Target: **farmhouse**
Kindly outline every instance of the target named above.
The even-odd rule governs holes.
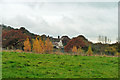
[[[54,48],[60,49],[58,48],[63,48],[62,39],[61,37],[60,39],[58,35],[58,37],[59,41],[52,42]]]

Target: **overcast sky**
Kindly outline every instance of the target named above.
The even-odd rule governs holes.
[[[49,35],[54,37],[67,35],[70,37],[74,37],[82,34],[83,35],[89,40],[95,42],[98,40],[98,35],[108,36],[113,42],[115,42],[118,35],[118,3],[116,2],[55,2],[53,1],[49,2],[46,0],[46,2],[34,2],[33,0],[29,0],[33,2],[9,2],[9,0],[4,0],[7,2],[5,2],[2,0],[0,0],[1,1],[0,6],[0,23],[5,23],[3,24],[9,25],[15,28],[19,28],[24,26],[27,29],[31,32],[34,33],[42,35],[43,34]]]

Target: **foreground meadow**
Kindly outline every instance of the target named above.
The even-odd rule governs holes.
[[[23,53],[13,52],[3,52],[2,55],[2,77],[5,78],[117,78],[118,76],[118,57],[111,57],[93,56],[78,56],[74,55],[74,56],[69,55],[65,55],[49,54],[43,54],[27,53],[21,52]]]

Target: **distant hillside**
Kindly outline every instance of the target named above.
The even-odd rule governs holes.
[[[18,30],[19,31],[20,30],[22,33],[27,35],[31,38],[36,38],[34,37],[39,36],[30,32],[26,29],[23,27],[19,28],[21,29],[15,29],[10,26],[2,25],[2,31],[5,32],[6,30],[6,32],[10,30]],[[1,25],[0,24],[0,26],[1,26]]]
[[[92,49],[95,53],[99,53],[105,49],[105,47],[112,46],[113,46],[117,49],[118,49],[117,45],[119,44],[115,43],[117,44],[107,44],[97,43],[93,43],[89,41],[88,40],[87,38],[82,35],[78,35],[77,37],[73,37],[71,40],[67,35],[59,37],[61,36],[58,36],[58,38],[54,38],[48,35],[47,37],[45,34],[41,35],[38,35],[30,32],[26,29],[23,27],[22,27],[18,29],[14,29],[13,27],[4,25],[0,25],[1,28],[2,26],[2,45],[3,49],[23,49],[24,46],[23,43],[26,39],[27,37],[29,38],[31,43],[32,43],[32,39],[35,39],[37,37],[42,37],[40,38],[44,41],[48,38],[51,40],[49,41],[55,42],[59,42],[61,38],[64,47],[65,47],[66,50],[70,49],[74,46],[77,46],[78,49],[80,46],[83,47],[83,48],[86,52],[89,45],[93,46],[92,47]],[[0,43],[1,45],[1,40]]]
[[[23,49],[24,45],[23,44],[24,40],[28,37],[32,43],[32,39],[34,39],[38,36],[41,37],[41,38],[44,42],[49,36],[49,39],[53,42],[59,42],[61,38],[60,37],[58,38],[54,38],[48,35],[47,37],[45,34],[41,35],[38,35],[30,32],[26,29],[24,27],[20,27],[20,29],[14,29],[13,27],[4,25],[0,25],[1,28],[2,26],[2,38],[3,36],[2,41],[2,45],[4,46],[1,46],[5,49]],[[62,41],[64,44],[68,44],[67,43],[70,39],[67,35],[67,41],[65,36],[62,37]],[[19,41],[19,45],[18,43]]]

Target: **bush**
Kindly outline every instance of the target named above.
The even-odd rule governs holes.
[[[116,51],[115,56],[120,56],[120,53],[118,51],[117,53]]]
[[[115,55],[116,52],[117,54],[117,51],[115,47],[108,47],[105,49],[105,53],[109,55]]]

